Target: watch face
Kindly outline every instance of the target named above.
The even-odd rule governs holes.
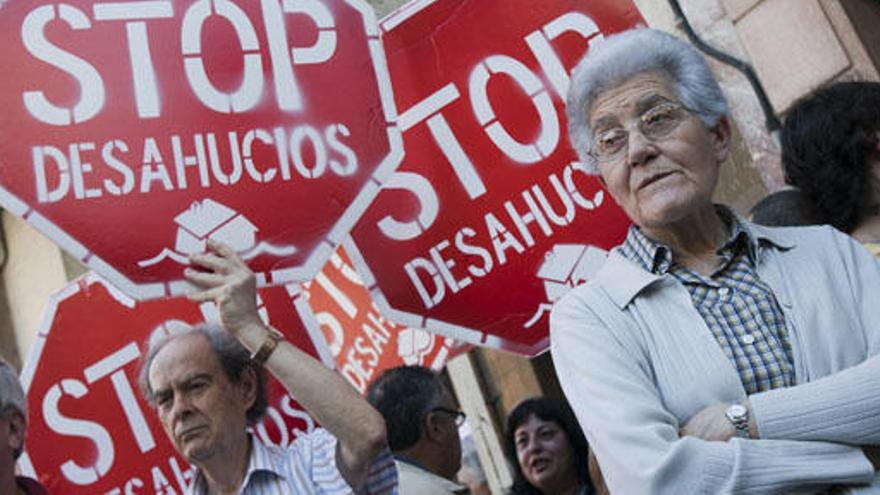
[[[747,415],[747,410],[745,406],[739,404],[735,404],[730,406],[727,410],[727,415],[732,419],[738,419],[743,417]]]

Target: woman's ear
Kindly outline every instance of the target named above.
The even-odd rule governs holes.
[[[720,164],[726,161],[730,155],[730,151],[732,135],[732,131],[730,122],[727,116],[722,116],[714,127],[710,130],[713,140],[713,148],[715,152],[716,161]]]

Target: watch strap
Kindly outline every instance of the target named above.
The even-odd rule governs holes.
[[[278,332],[270,329],[263,342],[256,352],[253,353],[249,359],[256,364],[262,366],[268,359],[277,347],[280,341],[284,340],[284,336]]]
[[[734,427],[736,436],[742,438],[750,438],[748,423],[749,420],[748,409],[741,405],[735,405],[728,409],[725,415]]]

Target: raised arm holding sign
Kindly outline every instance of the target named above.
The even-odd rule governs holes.
[[[151,342],[142,374],[145,393],[156,406],[160,421],[177,450],[198,468],[193,493],[216,493],[235,492],[248,487],[255,490],[287,485],[296,493],[320,489],[322,493],[349,493],[353,491],[371,493],[391,493],[396,490],[396,474],[385,444],[385,431],[383,419],[339,376],[287,341],[278,333],[263,323],[257,312],[255,277],[238,255],[228,246],[210,240],[207,253],[192,256],[192,263],[203,271],[190,268],[185,273],[187,279],[203,289],[190,297],[195,301],[216,301],[225,331],[202,327]],[[272,448],[247,434],[246,425],[260,416],[263,391],[260,365],[264,365],[326,428],[300,438],[288,449]],[[252,472],[268,469],[279,472],[277,477],[251,477]],[[295,474],[281,477],[283,472]]]

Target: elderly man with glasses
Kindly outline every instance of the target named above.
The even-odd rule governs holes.
[[[394,455],[399,477],[400,495],[438,495],[467,494],[467,489],[453,481],[461,465],[461,445],[458,428],[465,422],[465,414],[456,408],[452,395],[436,373],[426,368],[418,366],[400,366],[386,371],[368,387],[367,401],[381,413],[386,423],[388,444]]]
[[[875,445],[880,444],[880,303],[880,266],[866,250],[846,236],[828,227],[766,228],[749,223],[728,207],[712,203],[720,167],[730,155],[731,135],[727,103],[706,62],[692,46],[664,33],[645,28],[610,36],[593,48],[573,72],[567,105],[570,137],[582,161],[592,165],[605,187],[635,223],[622,244],[611,251],[598,274],[558,302],[551,315],[551,351],[561,384],[594,450],[611,493],[796,493],[877,491]]]
[[[230,246],[209,239],[206,252],[192,255],[184,276],[200,289],[189,296],[197,302],[215,301],[222,325],[213,324],[172,330],[157,329],[147,342],[147,351],[142,359],[139,380],[142,395],[154,408],[159,421],[176,450],[196,468],[195,478],[185,493],[195,495],[237,494],[241,495],[294,494],[347,495],[352,494],[397,495],[396,471],[385,441],[385,427],[381,416],[340,376],[291,343],[261,320],[257,307],[256,276]],[[251,432],[267,409],[265,373],[271,373],[323,427],[302,435],[286,447],[267,445]]]

